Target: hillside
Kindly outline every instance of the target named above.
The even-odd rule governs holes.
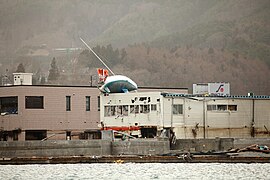
[[[270,74],[269,67],[265,65],[265,63],[261,61],[255,61],[239,54],[225,50],[208,48],[195,48],[191,47],[175,48],[170,49],[152,48],[141,46],[134,46],[127,49],[127,63],[125,66],[121,65],[115,66],[113,70],[117,70],[137,81],[139,85],[147,86],[147,85],[167,87],[188,87],[191,91],[193,83],[204,82],[230,82],[231,86],[231,90],[233,94],[245,94],[248,92],[253,92],[256,94],[269,94],[270,90]]]
[[[7,68],[9,73],[15,70],[18,64],[22,62],[28,71],[48,76],[51,61],[53,57],[57,56],[58,65],[62,67],[62,71],[65,76],[77,74],[84,74],[78,82],[69,77],[60,83],[85,84],[89,83],[89,75],[94,74],[94,68],[99,63],[89,63],[86,56],[83,63],[79,64],[81,50],[74,53],[65,48],[77,47],[84,48],[79,40],[79,36],[85,38],[93,47],[97,45],[106,47],[109,45],[117,51],[113,56],[107,55],[108,62],[116,71],[129,75],[140,85],[152,85],[183,87],[190,87],[192,83],[218,81],[228,81],[232,83],[232,88],[236,94],[245,94],[250,91],[262,94],[269,94],[270,85],[268,77],[270,65],[270,0],[203,0],[166,0],[144,1],[121,0],[115,1],[103,0],[97,1],[71,0],[59,1],[30,0],[24,1],[7,1],[0,1],[0,73],[5,74]],[[126,57],[116,58],[117,53],[126,52]],[[54,49],[65,49],[60,53]],[[174,77],[171,82],[170,76]]]

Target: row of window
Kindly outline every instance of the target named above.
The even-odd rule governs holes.
[[[14,114],[18,114],[18,96],[13,96],[11,97],[0,97],[0,112],[3,113]],[[44,109],[44,97],[42,96],[25,96],[25,108],[28,109]],[[71,111],[71,96],[66,96],[66,111]],[[89,96],[85,96],[85,103],[86,111],[90,111],[90,103],[91,97]],[[100,97],[98,97],[98,111],[100,108]]]
[[[157,105],[155,104],[148,105],[150,104],[146,105],[127,105],[109,106],[105,106],[104,116],[106,117],[118,115],[124,116],[128,116],[128,113],[132,114],[145,113],[150,113],[150,111],[155,111],[157,110]],[[150,109],[151,107],[151,110]]]
[[[145,113],[143,114],[149,113],[155,111],[157,111],[157,105],[155,104],[149,104],[145,105],[128,105],[110,106],[105,106],[104,115],[106,117],[119,115],[124,116],[128,116],[128,113],[132,114]],[[183,114],[183,105],[181,104],[174,104],[173,107],[173,113],[174,115],[178,115]]]
[[[237,105],[207,105],[207,110],[210,111],[237,111]]]
[[[91,103],[90,99],[91,101],[91,96],[85,96],[85,103],[86,103],[85,105],[86,109],[84,110],[89,111],[90,111],[90,101]],[[66,111],[71,111],[71,96],[66,96]],[[98,112],[100,109],[100,98],[98,95]]]
[[[26,96],[25,99],[25,108],[28,109],[44,109],[44,97],[42,96]],[[71,96],[66,96],[66,111],[71,111]],[[90,111],[90,98],[92,97],[88,96],[85,96],[86,107],[86,111]]]
[[[127,116],[129,111],[130,114],[144,113],[148,113],[151,111],[156,111],[157,109],[157,105],[155,104],[148,104],[146,105],[133,105],[127,106],[129,105],[111,106],[105,106],[105,116],[111,116],[120,115]],[[17,95],[12,97],[0,97],[0,109],[1,113],[17,114],[18,112],[18,99]],[[25,108],[28,109],[44,109],[44,97],[42,96],[25,96]],[[207,105],[207,110],[210,111],[237,111],[237,105],[228,105],[220,104],[218,105]],[[181,104],[175,104],[173,105],[173,109],[172,111],[174,115],[178,115],[183,114],[183,105]],[[71,96],[66,96],[66,111],[71,111]],[[86,111],[90,111],[90,103],[91,97],[89,96],[85,96],[85,103]],[[98,95],[98,112],[100,109],[100,98]]]

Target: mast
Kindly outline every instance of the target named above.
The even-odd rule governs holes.
[[[104,62],[92,49],[80,36],[80,39],[89,50],[93,53],[104,66],[110,71],[112,75],[115,75],[113,72]]]

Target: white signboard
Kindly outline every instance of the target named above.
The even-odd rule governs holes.
[[[208,83],[208,91],[210,95],[214,95],[221,96],[230,95],[230,84],[228,83]]]

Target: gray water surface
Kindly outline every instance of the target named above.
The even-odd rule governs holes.
[[[67,164],[45,165],[0,165],[0,179],[50,179],[54,180],[59,179],[125,179],[133,180],[154,179],[213,179],[211,180],[220,179],[270,179],[270,164],[245,164],[239,163],[235,164],[223,163],[171,163],[168,164],[164,163],[145,163],[141,164],[137,163],[115,164],[107,164]]]

